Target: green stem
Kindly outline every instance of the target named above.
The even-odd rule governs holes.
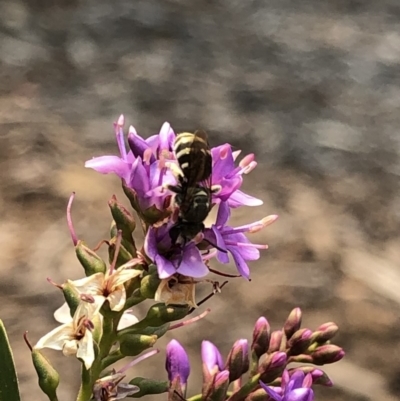
[[[91,367],[88,371],[83,364],[82,366],[81,381],[81,385],[79,391],[76,401],[90,401],[92,395],[94,383],[97,381],[103,369],[102,366],[102,359],[108,355],[113,344],[115,342],[116,336],[114,332],[114,323],[111,317],[104,316],[103,323],[103,333],[100,341],[98,354]]]
[[[196,394],[198,395],[193,396],[186,400],[189,401],[201,401],[202,399],[202,395],[200,394]]]
[[[260,377],[260,373],[251,378],[249,382],[248,382],[236,392],[229,397],[227,401],[238,401],[243,399],[248,395],[258,386]]]
[[[105,369],[111,365],[124,358],[125,356],[118,350],[105,357],[102,361],[102,364],[101,369],[103,370]]]

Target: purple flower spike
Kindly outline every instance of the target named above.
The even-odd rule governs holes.
[[[286,369],[282,376],[282,380],[281,387],[272,387],[268,386],[260,381],[259,384],[274,401],[314,401],[314,393],[311,387],[312,383],[312,379],[310,374],[305,375],[302,371],[295,371],[290,378],[288,371]]]
[[[243,180],[242,174],[246,174],[252,170],[256,165],[254,161],[254,155],[249,155],[244,158],[238,166],[235,166],[235,158],[238,154],[237,152],[233,153],[230,144],[225,144],[211,149],[213,162],[212,181],[212,185],[219,185],[222,187],[221,191],[213,196],[217,203],[227,201],[230,207],[234,208],[242,205],[253,206],[257,206],[263,203],[261,200],[246,194],[239,190]]]
[[[169,235],[169,230],[171,225],[166,224],[158,228],[150,227],[146,236],[144,246],[146,254],[156,265],[160,279],[165,279],[177,273],[190,277],[197,278],[203,277],[209,273],[208,268],[204,263],[199,250],[193,242],[189,243],[183,248],[178,248],[176,253],[171,249],[172,245]]]
[[[171,340],[168,344],[166,348],[166,369],[168,373],[168,378],[170,382],[174,381],[178,376],[180,385],[186,385],[190,372],[190,366],[188,356],[186,352],[179,342],[175,340]]]
[[[239,273],[245,278],[249,280],[250,272],[246,261],[251,260],[257,260],[260,256],[259,249],[267,249],[268,245],[252,244],[243,233],[257,231],[276,220],[278,216],[275,215],[269,216],[262,220],[254,223],[239,227],[234,228],[230,226],[225,225],[230,216],[230,209],[227,202],[222,202],[219,207],[216,223],[209,229],[205,230],[205,237],[209,242],[217,245],[220,249],[228,251],[232,256]],[[225,264],[229,262],[229,258],[227,254],[219,250],[217,253],[217,258],[220,262]]]
[[[214,344],[209,341],[204,340],[206,341],[202,341],[201,352],[203,364],[203,371],[205,370],[207,374],[212,375],[217,372],[221,372],[224,368],[224,364],[223,359],[218,349]]]

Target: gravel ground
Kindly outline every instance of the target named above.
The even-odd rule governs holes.
[[[175,130],[207,129],[213,146],[229,140],[237,149],[256,154],[259,165],[246,179],[246,191],[265,200],[262,207],[238,210],[234,217],[238,225],[277,212],[279,221],[253,238],[271,245],[260,260],[252,264],[252,281],[235,280],[208,304],[213,310],[200,324],[172,333],[190,348],[193,360],[199,361],[200,342],[205,336],[227,351],[235,339],[250,336],[253,322],[263,313],[277,329],[293,306],[303,308],[305,325],[313,328],[326,321],[335,321],[341,329],[337,342],[347,350],[346,359],[328,369],[336,387],[318,391],[318,399],[335,401],[400,400],[400,248],[399,244],[400,198],[399,184],[400,166],[400,3],[394,0],[370,1],[217,1],[195,2],[142,0],[117,2],[60,0],[56,2],[4,0],[0,4],[0,236],[1,240],[0,315],[7,325],[16,356],[23,399],[43,399],[21,335],[27,329],[32,342],[55,326],[51,313],[62,301],[59,293],[46,283],[46,276],[57,282],[81,277],[65,222],[65,206],[70,193],[75,190],[74,216],[77,232],[92,246],[107,235],[109,220],[107,201],[114,193],[125,202],[117,179],[83,169],[84,161],[96,155],[117,153],[111,124],[122,112],[144,137],[156,133],[164,121],[169,121]],[[74,360],[48,352],[63,373],[60,400],[72,400],[80,371]],[[162,355],[142,365],[139,374],[164,377]],[[191,384],[192,394],[198,389],[194,372]]]

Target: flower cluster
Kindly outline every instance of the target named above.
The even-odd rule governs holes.
[[[145,254],[157,267],[160,279],[166,279],[177,274],[194,278],[204,277],[208,272],[207,264],[214,244],[218,248],[217,257],[219,262],[227,264],[231,255],[240,275],[248,279],[250,275],[247,261],[259,259],[259,249],[267,249],[266,245],[252,244],[244,234],[259,230],[275,221],[278,216],[272,215],[262,220],[242,227],[234,228],[228,225],[231,209],[244,205],[251,206],[261,205],[262,201],[240,191],[244,175],[253,170],[257,165],[252,154],[245,156],[236,166],[236,160],[240,152],[233,152],[229,143],[211,149],[212,161],[211,183],[221,189],[212,195],[212,206],[218,207],[217,221],[204,231],[199,243],[190,242],[182,249],[178,249],[172,244],[169,232],[174,223],[174,205],[171,201],[171,192],[167,190],[169,185],[176,185],[177,180],[172,168],[167,167],[177,163],[173,150],[175,134],[168,122],[163,124],[158,134],[145,139],[139,136],[134,128],[130,126],[127,140],[129,151],[126,147],[123,129],[124,125],[124,117],[120,116],[114,127],[120,154],[120,156],[104,156],[95,158],[86,162],[85,166],[104,174],[113,173],[122,179],[125,191],[146,228],[144,247]]]
[[[209,190],[210,207],[217,208],[216,219],[193,238],[183,243],[175,243],[170,229],[176,229],[178,202],[174,202],[174,194],[171,188],[180,183],[175,171],[179,168],[174,151],[175,134],[169,124],[165,122],[158,134],[145,139],[139,136],[134,128],[130,126],[126,147],[123,129],[125,119],[121,116],[114,125],[120,156],[102,156],[86,162],[86,166],[104,174],[114,173],[121,178],[124,192],[136,213],[137,218],[113,196],[108,203],[112,217],[109,239],[104,239],[94,250],[78,238],[72,222],[71,211],[74,194],[70,198],[67,209],[68,226],[77,257],[84,270],[85,277],[57,284],[49,280],[62,293],[65,303],[53,315],[61,325],[42,337],[33,347],[26,338],[39,379],[39,386],[51,401],[57,401],[56,391],[59,383],[59,374],[42,353],[44,348],[59,350],[66,356],[74,356],[82,364],[81,384],[76,401],[113,401],[131,397],[168,393],[168,400],[185,399],[190,368],[189,359],[183,347],[174,339],[166,347],[168,380],[160,381],[139,377],[124,382],[127,370],[142,360],[157,353],[159,350],[148,351],[167,331],[196,322],[206,315],[210,310],[189,319],[186,317],[197,308],[195,288],[210,271],[230,277],[238,275],[218,272],[209,268],[209,260],[215,257],[221,263],[228,264],[231,255],[240,277],[250,278],[250,271],[247,262],[258,259],[265,246],[251,243],[245,234],[257,232],[275,221],[277,216],[271,215],[252,223],[234,228],[229,221],[232,209],[242,206],[256,206],[263,202],[240,191],[244,175],[256,167],[253,154],[246,156],[236,165],[239,152],[233,152],[229,143],[211,149],[212,163],[211,184],[219,187],[218,191]],[[330,380],[322,370],[313,366],[336,362],[345,355],[341,348],[330,343],[339,328],[333,323],[327,323],[314,330],[301,327],[301,311],[297,308],[291,312],[282,329],[271,332],[268,321],[262,316],[255,324],[251,345],[246,339],[236,340],[225,361],[215,345],[206,339],[202,344],[203,384],[201,392],[194,399],[239,401],[243,400],[312,401],[314,397],[312,386],[316,384],[331,385]],[[135,306],[147,300],[153,300],[144,316],[137,316]],[[144,230],[142,245],[136,243],[133,234],[137,226]],[[126,357],[134,357],[118,372],[111,366]],[[108,252],[107,260],[99,256],[97,250],[104,245]],[[209,279],[213,285],[213,291],[207,299],[222,287]],[[288,366],[291,362],[307,364],[296,368]]]
[[[335,345],[327,344],[337,331],[337,326],[333,323],[328,323],[323,325],[315,331],[300,328],[301,318],[301,311],[297,308],[291,312],[282,330],[271,332],[268,322],[264,317],[259,318],[254,327],[252,343],[249,345],[246,339],[237,340],[233,345],[225,361],[216,345],[209,341],[203,341],[201,351],[203,371],[203,381],[201,395],[195,399],[210,400],[222,400],[238,401],[242,400],[307,401],[314,401],[312,386],[316,384],[327,386],[332,386],[332,382],[322,370],[312,365],[289,368],[288,364],[294,361],[306,363],[322,364],[321,353],[324,353],[323,364],[333,363],[341,359],[344,355],[343,349]],[[169,393],[176,392],[183,400],[186,395],[187,383],[190,371],[189,359],[183,347],[176,340],[172,340],[167,346],[166,357],[166,366],[169,382]]]

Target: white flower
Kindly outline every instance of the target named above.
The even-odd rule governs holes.
[[[156,291],[155,296],[155,301],[162,302],[166,304],[183,305],[187,305],[194,308],[197,308],[195,297],[195,286],[196,282],[190,277],[186,277],[182,275],[175,275],[166,279],[162,279]]]
[[[139,319],[133,314],[131,309],[127,309],[123,314],[120,319],[117,327],[117,331],[121,330],[134,324],[138,323]],[[70,315],[70,310],[68,305],[69,304],[65,303],[54,312],[54,319],[60,323],[67,323],[73,320]]]
[[[35,346],[36,349],[49,348],[62,351],[64,355],[68,356],[75,355],[84,362],[86,369],[90,369],[95,358],[94,349],[93,333],[94,325],[92,320],[95,318],[99,320],[99,328],[102,324],[102,316],[99,312],[99,306],[95,304],[81,301],[72,319],[69,315],[69,321],[63,324],[41,338]]]
[[[117,312],[122,310],[126,301],[126,292],[124,284],[127,281],[142,274],[142,271],[128,268],[135,265],[138,263],[138,259],[134,259],[119,268],[111,271],[109,270],[105,273],[97,273],[79,280],[72,281],[68,279],[68,283],[76,289],[79,294],[85,294],[93,296],[95,303],[101,307],[106,300],[108,300],[110,307],[110,309]]]

